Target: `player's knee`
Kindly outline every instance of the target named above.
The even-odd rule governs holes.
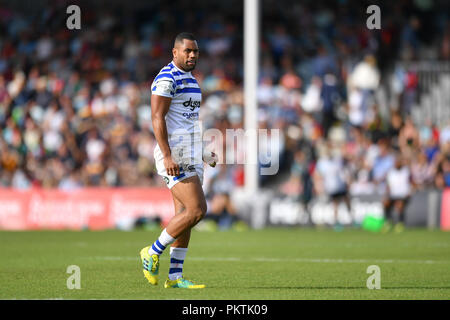
[[[193,209],[191,211],[191,215],[190,213],[191,220],[190,218],[191,222],[192,225],[196,225],[200,220],[202,220],[206,213],[206,209],[200,206]]]

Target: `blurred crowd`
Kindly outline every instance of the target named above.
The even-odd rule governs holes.
[[[164,186],[154,169],[153,149],[156,143],[151,126],[150,85],[160,68],[170,62],[173,40],[178,31],[191,31],[197,36],[201,53],[198,66],[194,73],[202,89],[203,97],[200,115],[204,128],[216,128],[225,134],[225,130],[243,128],[244,107],[243,90],[242,18],[243,6],[241,1],[218,2],[195,0],[166,3],[162,1],[141,2],[127,7],[115,1],[99,10],[92,4],[82,3],[82,30],[68,30],[65,23],[67,2],[54,1],[27,14],[18,9],[0,6],[0,185],[18,188],[36,187],[70,189],[84,186]],[[430,122],[420,126],[411,120],[410,111],[417,94],[417,74],[404,72],[397,76],[398,107],[390,108],[388,118],[381,115],[375,93],[383,79],[383,74],[395,61],[420,59],[424,54],[438,60],[450,59],[450,28],[447,3],[436,1],[394,1],[382,4],[382,30],[366,29],[367,2],[344,0],[334,2],[283,0],[282,5],[272,0],[262,0],[262,19],[258,122],[261,129],[279,129],[281,133],[277,151],[280,170],[276,176],[260,176],[262,186],[277,185],[282,194],[297,195],[306,201],[324,192],[322,180],[315,177],[316,165],[321,159],[330,158],[342,165],[349,191],[354,194],[372,193],[382,187],[386,174],[393,165],[396,153],[400,153],[410,168],[415,186],[421,188],[450,186],[450,124],[440,129]],[[205,171],[205,192],[214,202],[214,210],[234,212],[228,196],[235,187],[244,184],[243,165],[219,165]],[[224,141],[222,152],[226,155],[229,151],[229,142]]]
[[[68,1],[11,2],[0,7],[0,185],[21,188],[37,187],[70,189],[85,186],[163,186],[161,179],[157,178],[154,167],[153,150],[156,142],[151,130],[150,84],[161,68],[170,62],[174,37],[182,30],[194,30],[203,51],[196,72],[196,76],[206,96],[210,91],[227,91],[240,85],[242,78],[241,8],[235,0],[226,4],[195,1],[174,4],[162,1],[138,2],[127,5],[120,1],[77,1],[81,9],[81,30],[69,30],[66,25]],[[226,8],[227,16],[221,13]]]
[[[273,0],[267,0],[262,3],[271,10],[263,11],[263,36],[262,65],[259,96],[261,120],[265,127],[280,128],[284,133],[284,148],[279,154],[286,174],[281,173],[281,193],[298,197],[306,203],[318,195],[330,195],[347,192],[353,195],[380,193],[385,194],[387,173],[395,167],[395,159],[399,157],[410,173],[412,190],[450,187],[450,118],[446,126],[438,127],[429,120],[419,124],[412,120],[411,111],[419,96],[418,73],[394,67],[396,62],[420,60],[448,61],[450,57],[449,47],[450,25],[448,20],[449,4],[443,1],[397,1],[393,2],[339,1],[331,3],[320,1],[285,1],[283,6],[277,6]],[[380,5],[382,26],[381,30],[369,30],[365,25],[369,15],[365,9],[372,4]],[[384,80],[387,85],[392,104],[387,106],[387,112],[382,112],[376,93]],[[395,69],[393,81],[389,81],[388,72]]]

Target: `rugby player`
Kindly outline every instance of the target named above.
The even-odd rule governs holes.
[[[203,160],[213,167],[217,159],[215,154],[211,152],[203,154],[201,130],[198,121],[199,110],[202,97],[200,87],[191,72],[196,66],[199,56],[199,49],[196,39],[192,34],[183,32],[176,36],[172,51],[173,61],[161,69],[151,85],[151,100],[152,122],[154,132],[157,142],[154,152],[155,161],[158,174],[162,176],[171,192],[175,208],[175,215],[153,244],[142,249],[140,254],[143,265],[143,273],[151,285],[158,285],[159,263],[159,257],[170,244],[170,266],[168,279],[164,283],[165,288],[180,288],[197,289],[206,287],[201,284],[195,284],[183,277],[183,265],[188,248],[192,228],[204,217],[207,207],[202,187],[203,177]]]
[[[404,162],[406,162],[402,155],[399,152],[396,156],[394,166],[388,172],[386,176],[386,181],[387,187],[385,199],[383,203],[385,212],[386,222],[381,232],[386,232],[390,231],[395,222],[394,231],[398,233],[404,231],[405,213],[406,207],[409,201],[414,186],[409,166]],[[395,215],[393,218],[392,214],[392,209],[394,209]]]

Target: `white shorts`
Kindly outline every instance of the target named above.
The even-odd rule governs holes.
[[[203,177],[204,167],[203,163],[199,164],[189,164],[189,159],[175,159],[180,166],[180,176],[172,176],[168,175],[166,169],[164,165],[164,158],[158,146],[156,146],[154,152],[155,163],[157,172],[164,180],[168,188],[170,189],[179,182],[196,175],[199,177],[201,185],[203,182]]]

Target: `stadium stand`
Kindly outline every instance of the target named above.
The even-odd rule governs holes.
[[[243,113],[242,5],[240,1],[215,2],[196,0],[190,2],[138,1],[125,5],[119,2],[83,2],[83,24],[81,30],[71,31],[65,27],[65,1],[36,1],[26,9],[13,1],[6,1],[0,9],[0,153],[1,157],[0,186],[19,188],[42,187],[69,190],[86,186],[164,186],[155,173],[152,151],[156,142],[151,130],[149,86],[161,66],[169,62],[173,37],[181,30],[192,31],[198,36],[201,56],[196,75],[204,94],[200,116],[206,128],[243,128]],[[381,3],[382,29],[369,31],[366,27],[366,7],[374,1],[286,1],[262,0],[261,60],[258,119],[260,128],[276,128],[281,130],[280,171],[277,176],[261,176],[261,186],[278,189],[281,194],[298,196],[306,203],[323,192],[320,181],[314,178],[315,165],[328,148],[344,162],[349,174],[349,189],[352,194],[371,193],[384,183],[379,167],[380,150],[387,146],[389,153],[400,151],[411,167],[417,189],[450,187],[450,124],[449,91],[450,25],[448,21],[448,1],[394,1]],[[243,166],[228,165],[215,182],[239,187],[243,185]]]

